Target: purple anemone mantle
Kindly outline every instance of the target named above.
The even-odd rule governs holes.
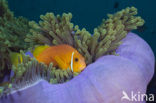
[[[138,101],[140,102],[134,100],[133,102],[126,99],[121,100],[124,91],[128,96],[130,96],[132,92],[143,94],[141,93],[146,93],[146,89],[148,84],[152,77],[154,72],[154,61],[155,63],[154,55],[151,49],[147,43],[145,41],[135,34],[130,32],[131,33],[128,33],[127,37],[123,39],[123,44],[119,46],[119,47],[116,52],[120,55],[118,56],[110,55],[104,56],[100,58],[95,62],[87,66],[85,70],[79,75],[70,81],[62,84],[59,84],[53,85],[44,80],[40,80],[28,87],[13,93],[6,98],[0,99],[0,103],[145,103],[143,102]]]

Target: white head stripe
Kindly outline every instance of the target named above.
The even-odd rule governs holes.
[[[73,73],[73,60],[74,52],[72,52],[71,61],[71,69]]]

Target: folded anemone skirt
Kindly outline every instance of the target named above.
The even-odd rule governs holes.
[[[40,79],[30,85],[13,92],[5,97],[1,98],[0,103],[145,103],[139,97],[140,101],[134,101],[138,97],[130,98],[132,93],[141,95],[146,93],[146,89],[148,84],[152,77],[154,72],[154,64],[155,60],[154,55],[151,49],[147,43],[142,39],[134,33],[130,32],[123,40],[123,44],[120,45],[116,51],[119,56],[109,55],[101,57],[91,64],[87,66],[85,70],[77,76],[71,80],[65,83],[59,84],[49,84],[45,79]]]

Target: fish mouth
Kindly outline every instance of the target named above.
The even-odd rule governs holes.
[[[82,71],[86,68],[86,64],[82,64],[84,65],[81,65],[80,70]]]

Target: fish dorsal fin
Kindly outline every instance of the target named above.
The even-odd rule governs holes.
[[[67,69],[67,65],[65,61],[60,57],[59,56],[55,56],[54,58],[56,62],[59,67],[59,68],[63,69]]]
[[[50,46],[47,45],[41,45],[43,46],[39,46],[35,47],[34,51],[33,52],[33,56],[36,57],[46,49]]]
[[[73,71],[73,60],[74,52],[72,52],[71,61],[71,66],[70,64],[71,68],[72,73]]]

